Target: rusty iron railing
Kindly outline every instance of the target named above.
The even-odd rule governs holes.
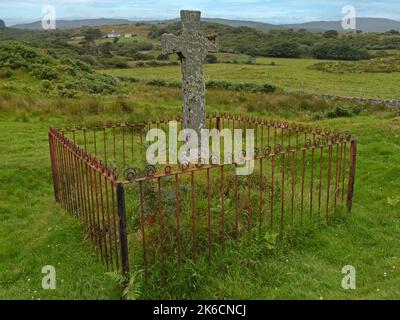
[[[63,133],[55,129],[49,129],[49,141],[55,199],[63,208],[80,219],[87,234],[93,242],[102,261],[112,270],[119,270],[121,265],[124,272],[128,271],[126,239],[126,233],[123,184],[118,182],[112,171],[105,166],[103,162],[94,157],[66,138]]]
[[[211,263],[216,244],[223,249],[227,240],[239,239],[241,235],[255,232],[282,232],[288,226],[327,222],[335,211],[345,207],[351,212],[354,189],[356,162],[356,141],[349,132],[334,131],[283,122],[220,114],[207,115],[208,128],[254,129],[256,143],[254,172],[249,176],[239,176],[235,173],[238,163],[216,164],[212,156],[208,165],[200,161],[195,165],[183,163],[176,165],[154,166],[146,165],[144,158],[146,151],[145,137],[147,131],[153,128],[162,128],[166,130],[170,120],[177,120],[182,128],[182,119],[170,119],[141,123],[111,122],[89,126],[70,127],[65,130],[50,129],[49,137],[55,197],[64,209],[80,218],[87,234],[94,243],[99,256],[109,269],[129,272],[130,265],[143,269],[146,281],[157,272],[164,283],[169,279],[168,270],[177,270],[184,259],[196,260],[199,255],[206,255]]]

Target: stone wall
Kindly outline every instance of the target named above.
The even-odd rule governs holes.
[[[366,98],[354,97],[338,96],[334,95],[318,94],[312,94],[313,97],[317,98],[321,98],[329,100],[340,100],[353,102],[358,103],[365,103],[370,105],[383,106],[389,106],[400,107],[400,100],[394,99],[380,99]]]

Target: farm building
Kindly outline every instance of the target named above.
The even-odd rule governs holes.
[[[120,33],[119,33],[114,30],[113,31],[107,34],[107,38],[119,38],[121,36]]]

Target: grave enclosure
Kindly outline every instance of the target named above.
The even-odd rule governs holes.
[[[207,166],[200,161],[195,165],[181,164],[174,166],[150,166],[145,163],[145,142],[146,132],[153,128],[167,129],[169,119],[144,123],[114,123],[100,124],[90,127],[71,127],[64,130],[50,129],[49,138],[55,196],[57,202],[66,210],[79,218],[85,231],[94,244],[99,256],[109,269],[128,272],[131,265],[145,270],[146,279],[156,268],[164,281],[168,278],[165,272],[166,264],[179,266],[183,259],[195,259],[200,255],[206,255],[211,262],[215,245],[223,249],[226,241],[238,239],[241,235],[256,232],[284,232],[287,227],[300,226],[311,223],[329,222],[330,217],[339,209],[345,207],[351,211],[354,185],[356,154],[356,142],[350,133],[267,120],[219,114],[207,115],[207,127],[220,129],[229,128],[254,129],[256,137],[255,168],[251,176],[236,176],[235,171],[237,163],[225,164],[213,164],[213,158]],[[182,119],[170,119],[180,121],[182,127]]]
[[[183,117],[135,123],[111,122],[49,130],[49,141],[55,199],[66,210],[79,218],[88,237],[93,243],[100,258],[109,270],[117,270],[127,273],[131,270],[144,270],[144,282],[155,281],[166,282],[173,276],[169,270],[179,271],[180,265],[189,259],[194,263],[201,258],[212,262],[214,250],[223,250],[227,244],[231,245],[245,235],[287,232],[289,228],[300,227],[310,224],[328,223],[333,214],[345,207],[351,212],[352,205],[356,164],[356,141],[350,133],[310,127],[294,123],[223,114],[205,114],[203,63],[207,51],[217,49],[217,44],[199,33],[200,13],[182,11],[184,32],[180,37],[163,35],[163,48],[166,53],[178,53],[181,57],[183,73]],[[204,158],[194,164],[182,163],[175,165],[149,166],[146,161],[146,136],[148,131],[155,128],[168,132],[168,123],[173,120],[178,121],[181,129],[190,128],[198,132],[202,129],[232,129],[253,130],[255,138],[254,171],[250,176],[236,176],[236,168],[241,164],[235,163],[234,150],[219,161],[212,155],[208,165]],[[224,139],[217,133],[221,148],[224,152]]]

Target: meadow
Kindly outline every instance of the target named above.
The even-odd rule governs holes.
[[[255,59],[255,64],[249,65],[245,64],[221,63],[205,65],[205,74],[206,80],[222,80],[236,82],[265,83],[274,85],[290,92],[296,92],[328,94],[369,98],[396,99],[400,99],[400,93],[398,89],[398,83],[400,83],[400,73],[397,72],[389,74],[385,73],[353,73],[335,74],[309,69],[309,67],[322,61],[314,59],[302,59],[270,58],[259,57]],[[170,81],[179,81],[181,76],[180,66],[167,66],[163,67],[158,67],[123,69],[112,69],[102,70],[102,72],[115,76],[129,76],[141,79],[158,79]]]
[[[164,286],[154,283],[144,288],[139,282],[133,284],[136,299],[172,298],[197,299],[400,299],[400,183],[400,113],[398,109],[314,98],[301,93],[334,94],[344,96],[399,99],[400,73],[331,73],[308,68],[322,61],[308,58],[301,59],[250,57],[254,46],[253,39],[261,35],[250,29],[235,29],[210,25],[223,31],[222,44],[228,49],[243,41],[247,53],[232,53],[227,50],[216,55],[218,63],[205,65],[206,80],[278,86],[278,90],[270,93],[213,89],[207,90],[207,111],[300,122],[306,125],[351,131],[358,141],[357,166],[354,204],[352,214],[340,212],[328,225],[292,230],[271,243],[257,236],[244,238],[238,243],[228,242],[224,251],[216,249],[212,265],[208,265],[205,252],[195,264],[189,260],[178,274],[174,268],[167,270],[174,277]],[[181,75],[180,66],[134,67],[148,53],[153,57],[147,62],[169,62],[158,58],[161,52],[158,36],[165,26],[151,28],[142,25],[130,26],[119,26],[117,31],[138,34],[134,39],[121,38],[116,44],[101,38],[94,41],[82,29],[51,34],[8,29],[0,34],[2,40],[16,39],[25,43],[13,44],[1,43],[0,116],[0,299],[122,299],[123,293],[115,275],[110,275],[101,264],[89,239],[84,235],[78,220],[56,205],[53,194],[48,143],[48,128],[121,120],[129,122],[171,117],[181,114],[181,93],[179,88],[156,85],[159,80],[179,82]],[[322,34],[275,31],[265,35],[265,44],[256,50],[273,49],[276,39],[282,39],[310,42],[309,55],[313,46],[327,41]],[[397,36],[367,34],[356,36],[355,40],[381,46],[378,55],[398,41]],[[57,274],[57,290],[49,291],[41,289],[42,269],[46,264],[55,266]],[[353,265],[357,272],[357,290],[345,291],[341,286],[344,265]],[[99,67],[101,72],[113,76],[156,81],[151,86],[138,82],[121,81],[98,73]],[[111,31],[115,27],[103,27],[102,33]],[[128,212],[128,219],[134,218],[137,212]],[[104,66],[120,65],[119,69]],[[397,49],[387,53],[399,54]]]
[[[308,100],[299,96],[279,93],[269,94],[240,93],[221,90],[209,90],[207,94],[208,112],[221,111],[270,118],[300,121],[314,126],[318,125],[352,131],[358,140],[358,154],[356,188],[352,215],[340,215],[327,226],[295,232],[284,237],[271,249],[264,242],[244,240],[238,244],[229,243],[224,252],[216,252],[215,262],[209,267],[207,263],[187,264],[180,276],[163,287],[158,286],[140,287],[139,299],[166,298],[211,299],[398,299],[400,295],[400,214],[400,171],[398,165],[400,158],[400,115],[398,110],[385,108],[377,109],[362,107],[362,114],[315,121],[313,116],[334,109],[336,105],[318,100]],[[0,183],[0,232],[2,236],[0,244],[0,299],[120,299],[122,292],[95,255],[92,247],[81,231],[78,221],[56,205],[53,197],[47,137],[48,127],[107,120],[136,120],[171,116],[180,112],[180,90],[175,88],[161,88],[134,84],[126,88],[129,93],[123,97],[87,95],[74,99],[46,96],[33,92],[25,94],[2,87],[0,91],[1,154]],[[57,272],[57,291],[46,291],[41,289],[41,268],[46,265],[55,265]],[[341,288],[341,268],[346,265],[353,265],[357,271],[357,290],[346,291]]]

